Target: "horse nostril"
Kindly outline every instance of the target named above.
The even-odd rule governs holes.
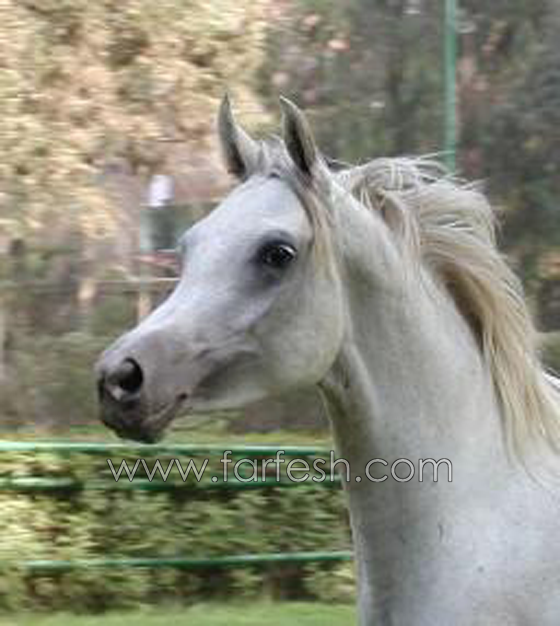
[[[111,392],[117,400],[126,395],[130,396],[136,394],[140,389],[143,383],[144,376],[141,368],[135,360],[128,358],[123,361],[115,370],[109,373],[106,382]]]

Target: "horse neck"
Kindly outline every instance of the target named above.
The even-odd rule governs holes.
[[[501,432],[492,380],[477,339],[444,286],[422,268],[405,268],[406,258],[398,248],[392,235],[380,217],[357,204],[339,213],[335,239],[342,289],[347,312],[346,334],[341,350],[322,387],[334,413],[344,412],[342,422],[335,416],[333,426],[341,447],[353,455],[376,452],[388,455],[423,454],[432,450],[460,454],[490,437],[501,442]]]
[[[347,335],[337,360],[321,386],[332,424],[338,454],[350,463],[352,476],[347,488],[359,574],[364,621],[384,624],[381,606],[392,614],[391,602],[396,606],[404,588],[430,586],[430,549],[437,545],[443,520],[470,498],[470,491],[479,489],[491,459],[493,472],[506,474],[508,465],[502,444],[499,416],[491,379],[475,337],[448,294],[427,275],[417,279],[402,270],[402,259],[382,225],[358,210],[345,226],[341,255],[343,282],[348,309]],[[366,463],[379,457],[390,463],[404,457],[412,462],[417,472],[419,458],[449,459],[453,466],[453,489],[447,482],[447,472],[442,472],[436,485],[428,474],[420,484],[416,475],[409,483],[396,482],[390,475],[389,468],[382,468],[388,479],[380,484],[364,479]],[[399,470],[408,476],[409,470],[404,465]]]
[[[343,411],[344,417],[342,423],[336,417],[333,424],[336,436],[342,448],[352,455],[379,453],[397,458],[437,452],[463,456],[474,446],[478,449],[490,439],[501,444],[501,433],[492,381],[476,340],[467,324],[456,310],[451,298],[424,279],[416,284],[385,292],[374,289],[369,294],[362,283],[354,293],[349,294],[349,329],[338,357],[323,386],[329,403],[334,399],[335,412]],[[349,437],[350,432],[356,434],[356,439]],[[356,430],[348,431],[351,423]]]

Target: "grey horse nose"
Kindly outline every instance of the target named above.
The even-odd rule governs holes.
[[[141,366],[133,359],[127,358],[112,370],[106,371],[99,382],[100,394],[102,396],[107,393],[118,402],[125,402],[135,399],[138,395],[141,389],[143,383],[144,377]]]

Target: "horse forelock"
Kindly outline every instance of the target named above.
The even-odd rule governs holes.
[[[328,170],[327,163],[321,160],[317,165],[319,176],[308,176],[301,173],[291,159],[281,138],[273,136],[259,142],[259,152],[255,170],[250,174],[270,178],[278,178],[288,185],[299,201],[305,211],[313,229],[314,237],[314,252],[322,267],[328,268],[332,267],[332,243],[329,236],[330,213],[324,207],[325,200],[328,194]]]

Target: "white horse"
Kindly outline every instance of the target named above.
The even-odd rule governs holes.
[[[360,624],[370,626],[557,626],[560,622],[560,498],[555,482],[560,427],[560,393],[537,359],[534,330],[519,285],[495,247],[491,210],[479,191],[444,177],[433,163],[408,159],[382,159],[334,173],[321,156],[302,112],[285,99],[283,139],[255,142],[234,121],[227,98],[220,109],[219,132],[228,168],[241,183],[211,214],[186,232],[180,242],[185,265],[179,284],[167,301],[105,352],[98,365],[102,420],[122,435],[150,441],[156,439],[180,408],[200,412],[230,409],[304,385],[318,384],[328,407],[337,450],[352,466],[351,480],[346,484],[358,573]],[[422,459],[447,460],[452,464],[452,483],[440,471],[439,480],[405,480]]]

